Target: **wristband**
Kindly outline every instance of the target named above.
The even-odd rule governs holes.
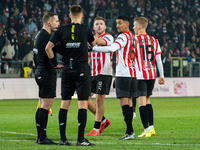
[[[91,52],[92,51],[92,47],[88,45],[88,52]]]
[[[51,63],[56,67],[58,64],[58,63],[55,56],[54,57],[50,59]]]

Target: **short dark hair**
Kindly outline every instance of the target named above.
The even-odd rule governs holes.
[[[118,19],[123,19],[121,20],[126,21],[130,22],[130,18],[129,17],[125,15],[122,15],[117,18]]]
[[[83,11],[81,6],[79,5],[72,5],[70,9],[70,13],[73,17],[74,15],[75,17],[80,15]]]
[[[105,23],[105,19],[103,17],[99,16],[95,18],[94,21],[95,22],[97,20],[103,20]]]
[[[50,12],[48,12],[44,14],[43,19],[43,23],[45,23],[49,20],[51,20],[49,19],[53,20],[55,15],[58,16],[58,14],[56,13]]]

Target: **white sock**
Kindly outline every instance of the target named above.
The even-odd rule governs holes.
[[[144,132],[148,132],[149,131],[149,127],[148,127],[144,129]]]
[[[101,124],[105,123],[107,119],[104,119],[101,123]]]
[[[98,132],[99,132],[99,129],[93,128],[95,130]]]
[[[150,130],[155,127],[152,125],[148,127],[149,129]]]

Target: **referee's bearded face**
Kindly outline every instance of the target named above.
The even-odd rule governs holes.
[[[57,15],[55,15],[53,21],[51,21],[51,26],[50,26],[52,31],[56,31],[60,24],[59,20]]]
[[[102,20],[96,20],[94,23],[93,30],[94,28],[95,33],[99,34],[97,35],[103,35],[101,34],[105,33],[106,25],[105,27],[105,22]]]
[[[117,19],[116,22],[116,27],[119,33],[122,33],[126,31],[127,29],[127,22],[126,22],[121,19]]]

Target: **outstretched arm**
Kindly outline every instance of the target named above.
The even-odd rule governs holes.
[[[119,49],[120,49],[120,45],[118,43],[114,43],[108,46],[104,46],[102,47],[98,46],[94,46],[93,49],[95,51],[107,53],[111,53]]]

